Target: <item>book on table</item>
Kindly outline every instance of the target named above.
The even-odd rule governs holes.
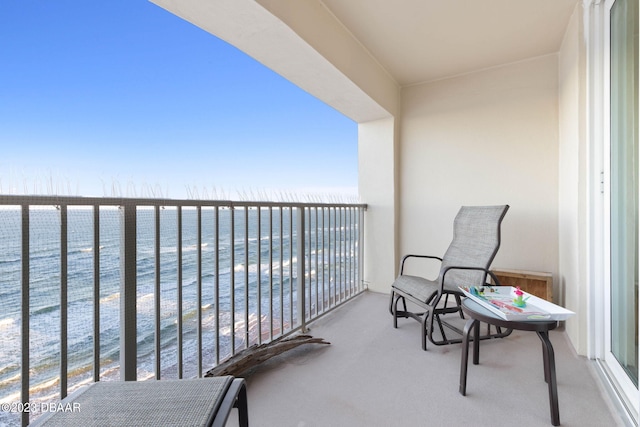
[[[562,307],[538,297],[522,291],[523,295],[524,306],[520,306],[513,303],[516,296],[517,289],[510,286],[487,286],[482,287],[472,286],[460,286],[459,289],[467,296],[502,318],[506,320],[518,321],[553,320],[559,321],[567,319],[575,313]]]

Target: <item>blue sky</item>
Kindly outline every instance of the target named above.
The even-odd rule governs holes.
[[[112,0],[104,2],[81,0],[2,0],[0,6],[0,193],[22,194],[26,193],[110,196],[159,196],[177,198],[224,192],[297,191],[303,193],[342,193],[357,186],[357,124],[219,39],[144,0]]]

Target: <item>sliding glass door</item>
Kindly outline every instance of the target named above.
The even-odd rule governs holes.
[[[637,397],[638,381],[638,289],[639,253],[638,248],[639,224],[638,133],[638,0],[617,0],[609,2],[610,118],[609,229],[610,236],[609,283],[610,304],[609,317],[608,363],[617,365],[618,379],[628,391],[634,389]]]

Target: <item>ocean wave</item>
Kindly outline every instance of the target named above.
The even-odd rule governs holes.
[[[94,247],[89,247],[85,248],[82,248],[78,251],[84,253],[89,253],[93,252]],[[106,246],[102,245],[101,245],[97,248],[100,250],[101,250]]]
[[[4,330],[14,325],[15,319],[11,318],[0,319],[0,331]],[[0,368],[0,373],[1,375],[2,371]]]
[[[137,298],[137,306],[139,307],[151,304],[153,303],[155,299],[154,297],[155,297],[154,293],[148,293]]]
[[[30,311],[30,316],[34,316],[47,314],[59,311],[61,306],[57,303],[53,305],[49,305],[38,308],[32,309],[31,313]]]
[[[182,317],[183,323],[191,320],[195,320],[197,317],[198,313],[197,309],[191,309],[183,311]],[[201,310],[203,314],[205,313],[213,307],[213,304],[203,304]],[[173,320],[173,324],[177,324],[178,323],[178,319]]]
[[[3,380],[0,380],[0,389],[2,389],[9,386],[13,384],[16,384],[20,382],[21,375],[19,371],[19,366],[17,365],[13,365],[10,367],[4,367],[0,369],[1,373],[3,369],[7,369],[12,368],[12,370],[18,371],[18,373],[10,377]]]
[[[159,249],[161,254],[170,254],[178,252],[178,247],[174,245],[169,246],[163,246]],[[182,252],[190,252],[197,251],[199,245],[195,244],[191,244],[182,246]],[[206,243],[201,243],[200,248],[205,249],[209,247],[209,242],[204,242]],[[148,250],[142,251],[148,254],[153,254],[155,250],[151,249],[146,249]]]
[[[198,249],[198,245],[196,244],[191,244],[193,245],[183,246],[183,252],[186,252],[195,251]],[[203,243],[200,245],[201,249],[207,248],[209,244],[210,243]]]
[[[15,257],[11,258],[0,259],[0,266],[2,266],[6,264],[17,264],[21,262],[21,257],[19,256],[13,256]]]
[[[117,299],[119,299],[120,295],[120,292],[115,292],[117,293],[114,293],[105,297],[100,298],[100,304],[108,303]]]

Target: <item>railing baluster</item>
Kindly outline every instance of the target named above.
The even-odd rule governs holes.
[[[364,208],[358,208],[359,214],[358,237],[359,253],[358,274],[359,272],[358,281],[360,287],[361,285],[360,289],[364,288],[363,274],[364,266],[364,255],[365,257],[364,248],[364,220],[365,222],[364,213]]]
[[[160,206],[156,205],[154,208],[154,323],[155,335],[154,339],[155,369],[155,380],[161,380],[161,305],[161,253],[160,249],[161,241],[161,216]]]
[[[352,265],[351,242],[351,210],[348,206],[346,209],[345,207],[347,220],[346,221],[347,225],[346,232],[346,253],[347,261],[346,259],[347,271],[347,282],[349,291],[347,295],[352,296],[352,284],[353,286],[352,277]]]
[[[351,228],[351,236],[350,240],[351,250],[351,254],[352,282],[352,286],[354,295],[357,291],[357,282],[356,278],[357,264],[357,256],[356,251],[357,247],[356,240],[356,229],[357,223],[356,212],[354,208],[350,208],[351,212],[351,219],[352,223]]]
[[[293,287],[293,240],[294,236],[293,231],[293,207],[289,207],[289,290],[289,304],[290,328],[293,329],[294,321],[294,312]]]
[[[215,302],[214,321],[215,347],[215,363],[217,366],[220,362],[220,283],[219,277],[220,269],[220,259],[219,242],[220,238],[219,229],[219,207],[215,205],[214,212],[214,246],[215,258],[214,281]]]
[[[30,373],[30,349],[29,345],[30,341],[29,327],[30,315],[30,215],[30,208],[28,204],[22,204],[21,209],[22,228],[21,233],[21,326],[21,400],[23,404],[27,404],[30,398],[29,393]],[[24,411],[21,415],[21,421],[23,427],[29,424],[29,412]]]
[[[268,241],[269,245],[269,300],[269,341],[273,340],[274,335],[273,326],[273,264],[273,210],[271,206],[269,208],[269,225],[268,229],[269,235]]]
[[[262,241],[261,237],[262,211],[260,205],[257,208],[257,317],[258,321],[257,328],[258,339],[257,340],[258,344],[262,344],[262,293],[261,286],[262,288],[261,271],[261,261]]]
[[[120,313],[120,367],[121,381],[135,381],[137,377],[137,314],[136,304],[137,298],[137,267],[136,263],[137,253],[137,207],[135,203],[129,202],[121,205],[121,250]]]
[[[97,383],[100,379],[100,208],[97,204],[93,206],[93,381]]]
[[[349,296],[351,297],[353,294],[353,257],[352,248],[353,250],[352,241],[352,225],[353,227],[352,220],[352,211],[350,207],[347,207],[348,224],[347,243],[348,262],[349,268],[348,267]]]
[[[347,281],[349,289],[349,298],[353,295],[352,267],[352,244],[351,239],[352,235],[351,210],[348,206],[346,209],[347,222],[346,237],[346,243],[347,265],[348,265],[347,272]]]
[[[305,286],[306,299],[308,302],[308,311],[310,318],[312,315],[312,293],[311,291],[313,279],[311,270],[313,265],[312,262],[312,234],[311,207],[307,208],[309,209],[305,209],[305,213],[307,222],[308,238],[306,239],[307,247],[307,252],[305,252],[305,260],[308,255],[308,262],[306,262],[306,267],[307,265],[305,280],[308,276],[307,284],[308,282],[308,293]]]
[[[283,267],[284,260],[283,251],[283,239],[284,235],[283,230],[284,226],[283,221],[283,209],[281,205],[279,208],[279,236],[280,240],[279,249],[279,262],[280,290],[279,294],[280,298],[280,331],[279,335],[284,335],[284,282]]]
[[[231,354],[236,355],[235,336],[235,261],[235,211],[233,206],[229,207],[230,215],[230,285],[230,294],[231,302],[230,300],[231,314],[230,312],[231,324],[230,328],[231,334]]]
[[[177,367],[178,379],[182,379],[183,375],[183,291],[182,287],[183,281],[183,260],[182,241],[183,237],[182,226],[182,206],[178,206],[176,212],[176,230],[177,272],[177,282],[176,284],[177,298]]]
[[[345,209],[345,275],[346,291],[346,295],[350,297],[352,295],[351,282],[351,264],[350,241],[350,232],[351,234],[350,225],[350,210],[347,206]]]
[[[305,310],[306,304],[305,297],[305,290],[306,286],[305,281],[305,272],[306,268],[305,263],[305,209],[302,207],[298,207],[297,224],[297,287],[298,317],[300,324],[300,328],[303,333],[307,332],[306,323],[306,315]]]
[[[328,286],[327,295],[327,304],[330,309],[332,306],[332,298],[333,294],[332,289],[333,289],[332,282],[332,265],[333,265],[331,256],[332,252],[331,224],[331,206],[326,209],[327,220],[326,225],[327,256],[326,254],[327,272],[327,288]]]
[[[349,246],[350,268],[350,279],[351,297],[355,292],[355,255],[354,248],[355,250],[354,235],[355,234],[354,227],[354,212],[353,208],[348,208],[349,210],[350,225],[349,230]]]
[[[343,231],[344,225],[342,221],[342,206],[338,210],[338,217],[339,221],[338,231],[339,235],[338,242],[338,267],[340,270],[340,301],[344,300],[345,289],[344,276],[344,255],[343,244],[344,238]]]
[[[197,350],[197,365],[198,377],[201,378],[203,374],[203,357],[202,350],[203,346],[202,333],[202,273],[202,208],[199,204],[196,208],[197,220],[197,293],[196,297],[197,301]]]
[[[334,269],[335,291],[336,293],[334,302],[337,306],[340,299],[340,289],[341,285],[340,280],[340,255],[339,224],[339,208],[335,206],[334,211]]]
[[[354,294],[357,294],[359,292],[358,277],[359,246],[358,241],[358,231],[359,213],[357,208],[353,206],[352,211],[353,228],[352,235],[353,266],[353,272]]]
[[[322,247],[322,310],[323,312],[327,310],[325,297],[325,289],[327,285],[325,278],[325,272],[326,274],[325,268],[326,264],[325,255],[327,249],[325,245],[325,238],[324,240],[325,233],[324,216],[325,212],[325,208],[323,206],[322,211],[322,216],[321,214],[322,222],[320,228],[322,231],[322,240],[319,247]]]
[[[320,313],[319,294],[319,261],[318,257],[319,247],[319,234],[318,212],[318,206],[314,207],[315,221],[315,231],[314,235],[315,247],[315,282],[315,309],[316,315]]]
[[[250,344],[249,315],[250,314],[249,305],[250,300],[249,297],[249,207],[245,205],[244,210],[244,298],[245,302],[244,306],[245,338],[245,348],[248,348]]]
[[[352,228],[352,245],[353,259],[352,264],[353,272],[354,294],[357,293],[358,288],[357,281],[357,269],[358,255],[357,251],[358,247],[357,242],[357,221],[358,223],[357,211],[355,208],[351,208],[352,210],[352,219],[353,223]]]
[[[68,212],[67,205],[59,205],[60,213],[60,394],[62,400],[67,396],[68,380]]]

